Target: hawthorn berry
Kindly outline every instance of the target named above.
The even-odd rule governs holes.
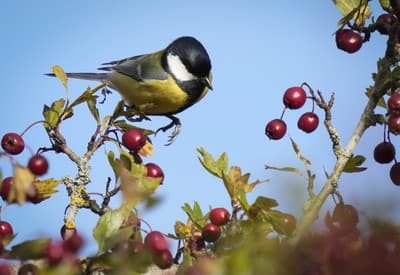
[[[33,192],[27,195],[26,200],[34,204],[37,204],[46,199],[40,194],[38,189],[36,185],[34,183],[33,186]]]
[[[297,124],[298,126],[298,128],[307,133],[311,133],[312,132],[317,128],[319,123],[319,119],[317,115],[313,112],[306,112],[300,117]]]
[[[302,87],[291,87],[286,90],[283,97],[283,101],[285,106],[290,109],[298,109],[302,107],[305,103],[307,98],[306,93]]]
[[[205,248],[205,242],[202,236],[194,235],[187,240],[189,245],[189,248],[194,251],[199,251]]]
[[[388,34],[388,27],[389,27],[395,23],[396,19],[394,16],[388,13],[384,13],[386,14],[382,14],[378,17],[376,22],[378,23],[377,26],[377,30],[378,30],[380,34]]]
[[[10,132],[12,133],[10,133],[5,134],[2,138],[1,143],[3,150],[9,154],[16,155],[20,153],[24,150],[25,146],[24,140],[22,138],[19,134]]]
[[[37,155],[32,156],[29,161],[28,163],[28,167],[32,173],[38,176],[45,175],[43,174],[47,173],[48,167],[48,163],[47,159],[43,156],[39,154],[35,154]]]
[[[0,239],[2,239],[7,236],[13,234],[13,229],[10,223],[9,223],[5,221],[0,221]]]
[[[390,115],[396,115],[400,114],[400,93],[393,93],[389,98],[387,103]]]
[[[337,48],[342,50],[348,53],[352,53],[356,52],[361,48],[363,41],[363,39],[360,34],[352,30],[348,29],[341,29],[336,32],[336,42]]]
[[[287,127],[286,128],[286,123],[281,119],[274,119],[267,123],[265,130],[265,133],[267,137],[273,140],[278,140],[282,138],[285,135]]]
[[[3,180],[0,189],[0,195],[5,202],[6,200],[7,202],[8,198],[12,183],[12,177],[8,177],[4,179]]]
[[[129,129],[123,133],[122,138],[122,144],[128,149],[132,151],[138,151],[145,145],[147,138],[143,131],[137,128],[131,128]]]
[[[9,275],[13,274],[11,265],[7,263],[1,263],[0,266],[0,274],[3,275]]]
[[[339,203],[335,206],[333,213],[332,214],[332,219],[333,221],[338,223],[343,227],[349,228],[350,227],[355,227],[359,221],[358,212],[353,206],[349,204]]]
[[[385,141],[380,143],[375,147],[374,152],[374,158],[376,162],[383,164],[389,163],[394,160],[395,156],[395,149],[394,145],[390,142],[387,142]]]
[[[399,135],[400,133],[400,115],[390,115],[388,121],[388,128],[391,133],[395,135]]]
[[[43,253],[43,254],[47,261],[50,265],[56,265],[60,263],[63,259],[66,254],[63,243],[61,242],[50,242],[46,247]]]
[[[400,185],[400,162],[397,162],[391,167],[390,172],[390,177],[392,181],[395,185]]]
[[[161,178],[160,184],[163,184],[164,176],[164,174],[161,168],[157,165],[153,163],[148,163],[144,166],[147,168],[147,177],[154,178]]]
[[[210,221],[214,224],[220,226],[224,225],[229,221],[230,215],[227,209],[223,208],[215,208],[210,211]]]
[[[153,257],[154,263],[161,269],[166,269],[172,266],[173,262],[173,258],[171,252],[167,249],[165,249],[154,254]]]
[[[162,233],[158,231],[150,231],[146,236],[144,240],[144,244],[146,248],[147,248],[154,253],[156,253],[164,250],[168,250],[168,248],[169,246],[167,241]]]
[[[20,267],[18,271],[18,275],[35,275],[39,274],[39,268],[35,265],[31,263],[26,263]]]
[[[84,242],[84,241],[81,235],[75,230],[72,234],[71,236],[65,238],[63,243],[64,247],[64,249],[72,253],[75,253],[79,251],[79,250],[82,246]]]
[[[218,240],[221,234],[221,230],[219,226],[212,223],[209,223],[205,225],[202,230],[202,237],[205,241],[210,242],[214,242]]]

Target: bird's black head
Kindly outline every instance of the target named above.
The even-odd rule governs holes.
[[[206,50],[202,44],[196,39],[192,37],[186,36],[185,37],[181,37],[173,41],[166,49],[163,62],[171,73],[175,74],[175,77],[179,80],[183,80],[185,79],[180,79],[179,72],[177,72],[179,69],[179,64],[176,62],[183,63],[187,71],[194,76],[198,78],[207,78],[211,70],[211,62],[208,54]],[[171,58],[171,60],[167,59]]]

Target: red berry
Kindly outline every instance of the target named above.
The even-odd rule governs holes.
[[[1,239],[11,234],[13,234],[13,229],[10,223],[9,223],[5,221],[0,221],[0,239]]]
[[[214,242],[218,240],[221,234],[221,230],[219,226],[212,223],[209,223],[205,225],[202,230],[202,236],[205,241],[210,242]]]
[[[382,14],[378,17],[376,22],[378,23],[377,26],[377,30],[382,34],[388,34],[388,27],[389,27],[394,24],[396,19],[395,18],[394,16],[388,13],[384,13],[386,14]]]
[[[390,142],[381,142],[375,147],[374,152],[374,157],[375,161],[382,164],[389,163],[394,160],[395,156],[395,149],[394,145]]]
[[[390,177],[392,181],[395,185],[400,185],[400,162],[396,163],[391,167],[390,173]]]
[[[157,165],[153,163],[148,163],[145,165],[147,169],[147,177],[156,178],[161,178],[160,184],[163,184],[164,176],[164,174],[161,168]]]
[[[84,241],[80,234],[75,230],[76,231],[73,231],[72,235],[68,237],[66,237],[66,234],[63,236],[67,238],[65,238],[63,243],[65,250],[70,251],[68,252],[75,253],[79,251],[79,250],[82,246],[84,242]]]
[[[32,193],[27,195],[27,201],[29,201],[34,204],[37,204],[45,200],[45,198],[41,196],[41,195],[38,190],[37,186],[34,183],[33,186],[33,191]]]
[[[25,145],[24,141],[20,135],[16,133],[8,133],[3,136],[1,141],[1,145],[4,151],[10,154],[15,155],[19,154],[20,153],[24,150]]]
[[[360,34],[351,30],[347,29],[341,29],[336,32],[336,42],[337,48],[338,48],[349,53],[353,53],[358,51],[361,47],[363,42],[363,39]]]
[[[400,133],[400,115],[390,115],[388,122],[388,127],[390,132],[395,135],[399,135]]]
[[[47,159],[43,156],[39,154],[33,155],[30,159],[28,163],[28,167],[31,171],[34,174],[38,176],[45,175],[43,174],[47,173],[48,168],[48,164]]]
[[[332,221],[339,223],[342,227],[352,227],[356,226],[359,221],[358,212],[353,206],[349,204],[339,203],[335,206],[335,208],[332,214]]]
[[[14,178],[10,177],[6,177],[8,178],[3,179],[0,189],[0,195],[4,201],[7,201],[11,187],[12,183],[13,183],[12,180]]]
[[[224,225],[229,221],[230,215],[227,209],[223,208],[215,208],[210,211],[210,221],[214,224],[220,226]]]
[[[388,100],[387,105],[388,105],[389,113],[392,115],[396,115],[400,114],[400,93],[394,93],[396,94],[392,94]]]
[[[66,253],[65,252],[64,247],[62,242],[55,242],[53,243],[49,243],[45,249],[44,252],[44,256],[47,260],[50,265],[56,265],[62,261]]]
[[[168,249],[157,252],[153,257],[154,261],[157,266],[161,269],[166,269],[172,266],[173,262],[173,258],[171,253]]]
[[[147,234],[144,240],[144,244],[146,248],[150,249],[153,253],[156,253],[164,250],[168,250],[168,246],[169,246],[167,241],[162,233],[158,231],[151,231],[151,232]]]
[[[18,275],[38,275],[39,273],[39,268],[35,265],[31,263],[28,263],[21,266],[18,271]],[[1,272],[0,274],[2,274]]]
[[[190,237],[188,240],[189,248],[194,251],[199,251],[205,248],[205,243],[204,239],[200,236],[195,235],[195,236]]]
[[[313,112],[306,112],[299,118],[298,123],[298,128],[307,133],[311,133],[312,132],[317,128],[319,123],[319,119],[317,115]]]
[[[267,124],[265,129],[265,133],[270,139],[277,140],[281,139],[285,134],[287,128],[285,122],[281,119],[276,119],[272,120]]]
[[[145,144],[147,139],[146,135],[139,129],[135,128],[131,128],[124,132],[122,136],[122,144],[128,149],[132,151],[137,151],[141,149]]]
[[[293,215],[289,214],[285,214],[283,220],[283,231],[282,233],[286,234],[284,235],[289,235],[293,232],[296,227],[296,219]]]
[[[304,105],[307,98],[306,93],[302,87],[291,87],[286,90],[283,97],[283,101],[285,106],[290,109],[298,109],[302,107]]]
[[[12,269],[10,264],[5,263],[1,263],[0,266],[0,274],[3,275],[9,275],[13,274]]]

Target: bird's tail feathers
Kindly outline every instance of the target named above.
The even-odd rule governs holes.
[[[103,82],[107,82],[108,74],[110,73],[66,73],[67,77],[69,78],[82,79],[87,80],[91,80]],[[50,74],[46,74],[46,75],[55,77],[54,76],[56,75],[53,73],[48,73]]]

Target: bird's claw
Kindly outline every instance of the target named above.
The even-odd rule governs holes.
[[[180,120],[177,118],[173,116],[169,116],[167,117],[171,119],[171,122],[167,125],[156,130],[155,135],[160,131],[165,132],[171,128],[175,126],[175,127],[172,133],[168,138],[168,142],[164,145],[167,146],[171,145],[175,140],[180,132],[181,126]]]

